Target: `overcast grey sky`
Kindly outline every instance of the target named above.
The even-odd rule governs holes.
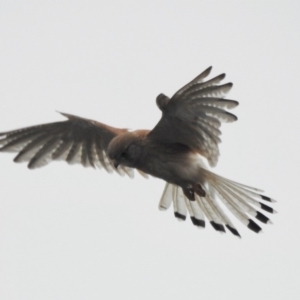
[[[214,171],[231,179],[262,188],[279,202],[273,207],[280,213],[271,217],[274,225],[264,226],[262,235],[256,235],[236,222],[243,238],[240,240],[229,234],[221,235],[208,226],[205,230],[197,230],[190,221],[178,222],[173,216],[173,211],[160,212],[157,206],[165,183],[153,178],[146,180],[138,176],[134,180],[63,163],[54,163],[45,168],[34,171],[13,163],[11,154],[0,154],[0,299],[10,300],[85,299],[295,299],[300,295],[299,192],[299,156],[300,102],[299,98],[300,6],[297,1],[62,1],[1,1],[0,6],[0,132],[25,126],[62,120],[56,110],[94,119],[117,127],[140,128],[152,128],[160,118],[160,113],[155,104],[155,97],[162,92],[170,96],[182,86],[212,64],[212,76],[226,71],[227,79],[235,84],[228,98],[240,101],[240,106],[234,111],[240,119],[235,124],[224,124],[219,164]]]

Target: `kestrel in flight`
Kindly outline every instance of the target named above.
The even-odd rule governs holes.
[[[275,202],[274,200],[261,194],[261,190],[238,183],[215,174],[208,169],[206,162],[212,167],[216,165],[219,157],[220,127],[222,122],[234,122],[238,118],[224,109],[233,109],[238,105],[238,101],[223,99],[232,87],[232,83],[219,84],[225,77],[225,73],[206,81],[205,80],[212,70],[211,66],[190,82],[180,89],[170,98],[163,94],[158,95],[156,102],[163,115],[160,120],[152,130],[141,130],[131,131],[112,127],[99,122],[68,114],[62,113],[68,119],[64,121],[38,125],[0,133],[0,152],[17,152],[14,162],[28,162],[28,168],[33,169],[41,167],[54,160],[65,160],[68,164],[79,163],[86,167],[102,167],[109,172],[115,172],[133,177],[133,168],[144,176],[151,175],[167,182],[159,204],[160,210],[167,210],[173,202],[175,217],[183,221],[189,213],[193,225],[204,228],[206,218],[216,231],[225,232],[225,227],[236,236],[240,236],[234,224],[228,216],[228,211],[251,230],[257,233],[261,231],[261,227],[249,217],[253,217],[264,223],[271,223],[268,217],[261,213],[257,208],[271,213],[275,212],[273,208],[259,201]]]

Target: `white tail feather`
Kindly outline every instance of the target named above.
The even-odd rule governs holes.
[[[177,186],[173,186],[174,188],[175,197],[173,198],[174,204],[174,209],[175,213],[177,212],[180,215],[176,216],[180,219],[185,219],[185,218],[187,214],[187,209],[185,201],[185,197],[182,191],[182,189]],[[175,210],[175,202],[176,204],[176,209],[177,207],[176,212]]]
[[[159,203],[159,209],[162,210],[166,210],[171,206],[172,202],[172,185],[168,183],[166,183],[164,190]]]
[[[217,175],[207,170],[201,169],[202,175],[205,179],[205,184],[201,185],[205,192],[205,196],[200,196],[195,193],[195,201],[188,200],[180,187],[167,183],[159,205],[160,209],[166,209],[173,203],[175,216],[180,219],[184,220],[188,211],[194,225],[204,227],[206,218],[217,231],[225,232],[224,224],[235,236],[241,237],[233,224],[225,209],[220,206],[220,202],[242,223],[250,229],[257,233],[261,232],[261,228],[248,216],[252,216],[260,221],[267,224],[272,224],[271,220],[254,208],[258,207],[270,213],[276,213],[272,208],[258,201],[257,197],[267,201],[272,202],[271,198],[262,195],[258,193],[259,189],[253,188],[233,181]]]
[[[232,203],[230,196],[228,196],[226,192],[225,192],[215,183],[211,183],[214,188],[216,191],[219,197],[230,212],[240,221],[245,225],[247,226],[248,224],[248,219],[247,215],[240,210],[239,207],[236,206],[235,203]]]

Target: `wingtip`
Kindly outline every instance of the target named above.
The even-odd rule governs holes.
[[[68,118],[69,118],[69,115],[65,113],[61,112],[57,110],[54,111],[56,112]]]
[[[227,74],[223,73],[218,76],[220,79],[221,80],[222,80],[227,76],[225,75]]]
[[[60,114],[69,119],[82,119],[79,117],[74,115],[61,112],[56,110],[56,112]]]
[[[206,73],[206,77],[207,76],[210,74],[213,67],[211,66],[207,68],[203,73]]]

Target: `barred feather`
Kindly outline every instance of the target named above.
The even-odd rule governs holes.
[[[220,205],[222,202],[229,212],[243,224],[251,230],[257,233],[261,232],[261,227],[249,217],[254,217],[259,221],[266,224],[272,224],[271,220],[255,208],[258,207],[262,209],[266,206],[265,211],[272,213],[276,213],[271,207],[267,206],[255,199],[259,197],[265,197],[267,202],[270,198],[262,195],[257,192],[258,189],[240,184],[217,175],[207,170],[201,169],[202,174],[204,174],[206,183],[203,187],[205,191],[205,196],[201,197],[195,194],[195,201],[188,200],[180,187],[167,183],[159,205],[160,209],[168,209],[173,202],[174,214],[178,219],[185,220],[188,212],[194,225],[202,227],[205,227],[205,218],[208,220],[214,229],[220,232],[225,232],[225,227],[235,236],[240,237],[240,235],[227,213]]]

